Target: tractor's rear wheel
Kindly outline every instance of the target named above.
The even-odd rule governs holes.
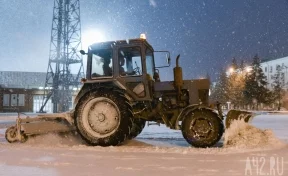
[[[132,125],[132,120],[133,116],[130,105],[125,97],[119,94],[119,92],[109,91],[101,91],[93,92],[85,96],[80,100],[79,105],[76,110],[76,115],[75,122],[78,131],[81,137],[88,143],[92,145],[109,146],[113,145],[117,145],[123,142],[129,136]]]
[[[129,137],[129,139],[132,139],[136,137],[141,133],[145,126],[146,120],[144,120],[139,118],[135,118],[133,121],[133,123]]]
[[[216,144],[221,138],[223,134],[224,130],[224,126],[222,121],[218,116],[218,115],[209,110],[205,109],[200,109],[189,112],[186,116],[185,116],[183,121],[182,122],[182,132],[183,136],[186,140],[190,144],[195,147],[210,147]]]

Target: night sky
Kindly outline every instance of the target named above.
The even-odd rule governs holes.
[[[136,38],[142,33],[146,33],[147,39],[156,50],[170,50],[172,58],[172,64],[174,68],[176,55],[181,54],[180,63],[183,66],[184,79],[198,78],[209,73],[213,79],[220,68],[227,68],[233,57],[249,62],[256,53],[263,59],[276,58],[288,55],[288,5],[288,0],[207,0],[201,1],[197,0],[80,0],[81,6],[81,15],[82,33],[85,35],[85,31],[94,30],[102,31],[107,40]],[[1,47],[0,58],[0,71],[35,71],[46,72],[48,64],[53,4],[55,0],[0,0],[0,43]],[[160,75],[163,80],[173,79],[173,72],[172,68],[160,70]],[[157,64],[164,64],[165,58],[158,58]]]

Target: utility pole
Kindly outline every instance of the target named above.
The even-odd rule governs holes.
[[[80,85],[80,79],[84,76],[84,72],[82,58],[81,54],[78,53],[81,48],[81,33],[80,10],[80,4],[79,0],[54,0],[53,17],[52,22],[51,37],[49,59],[47,72],[45,84],[44,88],[45,94],[43,103],[40,109],[40,112],[44,112],[44,108],[50,98],[51,98],[53,105],[53,113],[69,111],[69,107],[72,102],[72,96],[74,91],[77,90]]]

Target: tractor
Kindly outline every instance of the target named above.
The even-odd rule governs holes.
[[[176,66],[173,70],[174,74],[174,81],[161,81],[159,70],[164,67],[169,67],[171,60],[169,51],[154,51],[153,47],[148,43],[144,35],[137,39],[124,40],[96,43],[88,47],[88,52],[81,50],[80,53],[87,56],[87,61],[86,78],[80,79],[83,84],[74,101],[74,109],[68,113],[42,114],[34,118],[17,118],[16,125],[7,129],[6,134],[7,142],[26,141],[29,135],[34,135],[52,132],[66,132],[76,130],[79,134],[88,144],[96,146],[113,146],[121,144],[126,140],[133,139],[142,131],[145,126],[146,122],[154,122],[160,124],[164,124],[171,129],[176,130],[181,130],[184,137],[188,143],[195,147],[210,147],[216,144],[220,139],[224,131],[223,116],[220,105],[218,103],[216,110],[209,107],[209,89],[210,87],[208,79],[201,79],[183,80],[182,73],[182,69],[179,65],[180,54],[176,59]],[[155,60],[154,56],[156,52],[165,53],[167,57],[167,65],[163,66],[155,66]],[[232,117],[235,113],[243,118],[249,119],[253,115],[248,112],[241,112],[237,111],[230,115],[233,120],[239,117]]]

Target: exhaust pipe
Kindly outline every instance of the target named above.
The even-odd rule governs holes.
[[[180,54],[179,54],[176,59],[176,66],[173,70],[174,74],[174,86],[177,91],[178,95],[178,97],[179,99],[181,95],[181,91],[183,86],[183,80],[182,69],[183,68],[179,67],[179,62]]]

